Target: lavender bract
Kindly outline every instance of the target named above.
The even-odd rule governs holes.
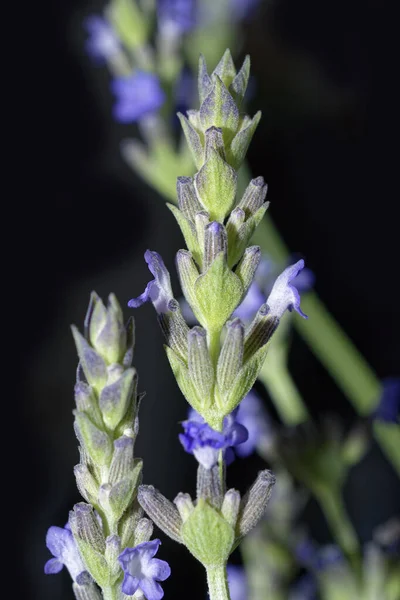
[[[54,557],[46,562],[44,569],[46,574],[55,574],[61,571],[64,566],[66,567],[74,581],[80,585],[88,584],[92,579],[84,566],[70,528],[68,524],[64,528],[53,526],[49,528],[46,536],[46,545]]]
[[[121,589],[123,593],[129,596],[133,595],[138,590],[142,591],[147,600],[160,600],[164,595],[163,589],[158,582],[166,580],[171,575],[171,570],[167,562],[159,559],[154,558],[161,543],[159,539],[155,539],[151,541],[142,543],[133,548],[127,548],[119,555],[118,560],[124,572],[124,578]]]
[[[124,123],[131,123],[136,122],[149,115],[157,112],[163,104],[165,100],[165,94],[158,78],[154,73],[138,70],[128,77],[119,77],[114,79],[111,84],[112,91],[116,95],[117,99],[113,109],[114,118],[119,122]]]
[[[184,434],[179,434],[179,438],[186,452],[193,454],[199,463],[207,470],[211,469],[218,461],[219,451],[224,449],[225,461],[229,464],[233,459],[232,447],[236,447],[246,441],[248,437],[247,429],[241,424],[236,421],[236,416],[237,410],[232,414],[225,417],[222,432],[218,432],[213,429],[205,422],[203,418],[192,409],[189,414],[189,419],[183,422]]]

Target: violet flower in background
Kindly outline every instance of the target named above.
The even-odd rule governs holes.
[[[238,21],[244,21],[253,17],[255,11],[260,3],[260,0],[230,0],[230,5],[231,11],[230,15],[233,20]]]
[[[400,377],[390,377],[385,379],[382,381],[383,389],[379,404],[373,415],[374,419],[387,423],[400,423]]]
[[[248,600],[249,592],[247,580],[245,572],[243,568],[239,566],[233,565],[228,564],[227,569],[227,574],[228,586],[231,600]]]
[[[46,543],[47,547],[53,555],[54,558],[49,559],[46,563],[44,568],[45,574],[55,574],[61,571],[65,565],[72,578],[77,584],[82,585],[89,584],[92,580],[90,574],[86,571],[68,523],[64,528],[53,526],[49,528],[46,537]]]
[[[241,457],[246,457],[253,453],[258,446],[268,445],[272,433],[272,429],[268,420],[268,416],[260,398],[254,391],[250,391],[240,403],[236,419],[236,421],[245,427],[248,432],[248,439],[235,448],[236,454]]]
[[[294,549],[294,554],[298,562],[303,566],[315,571],[321,571],[334,564],[345,561],[342,553],[338,546],[331,544],[319,547],[311,540],[307,537],[306,537],[298,543]]]
[[[119,77],[114,79],[111,83],[112,92],[116,95],[116,102],[113,109],[114,118],[121,123],[131,123],[136,122],[149,115],[157,112],[161,107],[165,100],[165,94],[162,88],[158,76],[152,73],[138,70],[128,77]]]
[[[171,570],[167,562],[159,559],[154,558],[161,543],[159,539],[141,543],[134,548],[127,548],[119,555],[118,560],[124,572],[124,577],[121,588],[122,592],[128,596],[132,596],[136,591],[140,590],[145,596],[147,600],[160,600],[164,595],[164,591],[158,582],[166,580],[171,575]]]
[[[106,19],[96,15],[92,15],[85,20],[85,27],[89,34],[86,44],[86,50],[89,56],[98,64],[102,64],[120,52],[121,48],[120,42],[113,29]]]
[[[196,8],[197,2],[194,0],[157,0],[157,15],[159,28],[179,34],[182,34],[188,32],[193,29],[196,23]]]
[[[300,577],[291,587],[288,600],[317,600],[317,584],[314,576],[310,573],[306,573],[300,576]]]
[[[189,419],[183,422],[184,433],[179,435],[179,439],[186,452],[193,454],[197,460],[207,471],[217,464],[220,449],[225,451],[225,463],[230,464],[234,458],[233,448],[246,441],[248,437],[247,429],[241,424],[236,421],[237,409],[223,419],[223,432],[218,432],[211,428],[195,410],[191,409],[189,413]]]

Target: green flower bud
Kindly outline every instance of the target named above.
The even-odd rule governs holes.
[[[236,75],[236,70],[229,48],[224,53],[221,59],[213,71],[213,75],[217,75],[222,81],[227,88],[231,85]]]
[[[89,503],[93,505],[96,505],[98,501],[98,496],[99,486],[96,481],[89,469],[85,464],[79,464],[74,467],[74,473],[78,489],[83,498]]]
[[[237,182],[237,175],[234,169],[226,162],[223,159],[217,151],[210,147],[208,153],[208,158],[195,176],[194,181],[197,194],[200,201],[209,213],[212,220],[222,222],[230,211],[235,201]]]
[[[117,580],[121,574],[121,569],[120,565],[118,561],[118,557],[121,552],[121,541],[118,535],[111,535],[106,538],[106,543],[105,558],[109,566],[110,570],[110,584],[113,585]]]
[[[135,546],[139,544],[144,542],[149,541],[153,533],[153,524],[151,520],[146,518],[141,518],[138,522],[135,528]]]
[[[73,582],[73,590],[76,600],[102,600],[102,595],[98,587],[94,583],[87,585],[79,585]]]
[[[71,327],[81,365],[86,378],[89,384],[94,387],[97,391],[101,390],[107,382],[107,371],[106,364],[102,357],[91,347],[75,326]]]
[[[220,509],[222,502],[222,495],[221,478],[219,472],[219,466],[218,464],[207,470],[203,465],[199,464],[197,472],[197,501],[200,497],[204,500],[208,500],[210,504],[215,508]]]
[[[83,445],[85,450],[90,457],[93,463],[97,466],[108,466],[111,460],[113,452],[113,446],[112,441],[106,432],[100,430],[94,425],[85,413],[74,411],[75,417],[75,423],[74,423],[76,434],[79,440]]]
[[[194,386],[197,391],[197,395],[202,399],[202,405],[204,408],[209,407],[212,402],[212,393],[214,385],[214,371],[210,355],[208,350],[206,333],[203,328],[196,326],[189,331],[188,338],[188,362],[189,376]]]
[[[174,500],[174,504],[176,505],[181,518],[183,523],[185,522],[191,513],[194,509],[194,505],[190,495],[189,494],[180,492]]]
[[[141,485],[138,492],[138,499],[141,506],[148,515],[160,529],[175,541],[182,543],[181,532],[182,520],[176,507],[157,490],[153,486]]]
[[[137,374],[135,369],[131,368],[124,372],[116,381],[103,388],[100,394],[99,403],[105,425],[111,430],[115,429],[126,413],[131,403],[135,403],[136,398]]]
[[[241,497],[239,492],[235,489],[231,489],[226,492],[224,497],[221,509],[221,512],[226,521],[234,528],[236,527],[240,506]]]
[[[104,556],[106,546],[104,536],[99,524],[94,514],[92,506],[84,503],[78,503],[70,513],[69,518],[69,524],[81,556],[87,569],[97,583],[102,587],[106,587],[110,581],[111,571]]]
[[[250,71],[250,57],[247,55],[240,70],[234,78],[232,82],[229,87],[229,90],[237,105],[239,108],[242,103],[247,87],[249,79]]]
[[[241,501],[239,514],[237,522],[236,532],[239,539],[243,537],[254,527],[255,527],[263,515],[271,495],[276,479],[272,472],[268,470],[264,470],[259,472],[258,476],[254,483],[245,495]]]
[[[195,164],[198,169],[202,166],[204,159],[204,152],[200,136],[196,129],[190,121],[181,113],[176,113],[180,121],[187,143],[192,154],[193,160]]]
[[[85,328],[88,332],[88,337],[89,341],[93,347],[102,357],[109,364],[117,363],[121,361],[126,351],[126,345],[127,339],[126,330],[123,321],[123,315],[119,304],[114,294],[110,294],[107,309],[104,305],[102,301],[95,292],[92,292],[89,306],[85,320]]]
[[[229,390],[242,366],[243,360],[244,338],[244,326],[240,319],[236,318],[226,324],[227,331],[218,360],[217,369],[217,378],[218,388],[223,396]]]

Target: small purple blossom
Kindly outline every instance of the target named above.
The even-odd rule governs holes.
[[[373,415],[376,420],[388,423],[400,423],[400,377],[388,377],[382,381],[383,389],[379,404]]]
[[[227,574],[228,586],[231,600],[247,600],[249,593],[248,585],[246,575],[244,570],[242,567],[228,564],[227,567]]]
[[[156,252],[147,250],[144,256],[149,269],[154,276],[154,280],[152,280],[148,283],[144,292],[139,297],[132,299],[128,302],[128,306],[132,308],[136,308],[148,301],[152,302],[158,314],[167,313],[169,310],[169,304],[173,297],[169,273],[165,266],[161,256]]]
[[[47,547],[52,554],[54,558],[48,560],[45,565],[44,570],[46,574],[55,574],[61,571],[64,566],[67,568],[73,580],[80,585],[88,584],[92,579],[86,570],[81,558],[75,541],[68,523],[64,528],[53,526],[49,528],[46,537],[46,543]]]
[[[303,312],[300,307],[300,295],[296,287],[291,283],[297,276],[304,267],[304,260],[301,259],[294,264],[288,267],[279,275],[274,284],[270,294],[267,300],[267,304],[272,315],[276,317],[281,318],[287,309],[290,311],[294,310],[300,314],[303,318],[309,318]]]
[[[218,432],[211,428],[197,412],[192,409],[189,414],[189,419],[183,422],[184,433],[179,435],[179,439],[183,446],[186,452],[193,454],[197,460],[204,468],[208,470],[218,463],[219,450],[225,450],[225,462],[228,464],[235,458],[231,449],[246,441],[248,437],[247,429],[242,425],[236,421],[237,410],[233,411],[231,414],[224,418],[222,432]]]
[[[343,562],[343,555],[341,551],[337,546],[332,544],[319,547],[309,538],[305,536],[296,546],[294,550],[295,557],[300,564],[315,571],[322,571],[331,565],[338,563]]]
[[[246,457],[253,453],[257,446],[267,442],[271,435],[271,429],[266,411],[264,408],[260,399],[254,391],[250,391],[240,403],[237,415],[236,420],[248,430],[248,439],[235,448],[236,454],[241,457]]]
[[[164,595],[164,591],[158,582],[166,580],[171,575],[171,570],[167,562],[159,559],[154,558],[161,543],[159,538],[151,541],[142,543],[133,548],[127,548],[119,555],[118,560],[124,572],[124,577],[121,588],[123,593],[130,597],[138,590],[142,591],[147,600],[160,600]]]
[[[113,109],[114,117],[118,122],[125,123],[136,122],[148,115],[157,112],[163,104],[165,100],[165,94],[160,84],[159,78],[153,73],[138,70],[128,77],[119,77],[114,79],[111,83],[111,88],[117,99]]]
[[[265,256],[263,256],[257,269],[254,280],[250,286],[248,291],[243,301],[236,310],[234,314],[245,321],[251,321],[260,307],[265,301],[266,297],[271,293],[274,287],[274,281],[283,275],[287,269],[279,276],[278,267],[273,261]],[[301,267],[291,281],[295,284],[297,293],[301,293],[307,291],[313,286],[315,278],[313,272],[309,269]],[[293,288],[293,284],[289,287]]]
[[[92,15],[85,20],[85,26],[89,34],[89,37],[86,43],[86,50],[89,56],[94,59],[98,64],[102,63],[116,55],[120,52],[121,48],[119,40],[111,26],[105,18],[96,15]]]

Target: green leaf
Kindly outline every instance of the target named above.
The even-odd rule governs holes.
[[[230,211],[235,201],[237,182],[237,176],[235,170],[226,162],[221,157],[213,148],[209,148],[209,157],[201,169],[195,176],[195,185],[198,196],[201,202],[210,214],[210,220],[216,220],[222,222]]]
[[[228,232],[228,265],[231,267],[235,265],[241,258],[257,227],[264,215],[269,205],[269,202],[265,202],[250,218],[238,227],[236,232],[233,227],[227,228]]]
[[[214,260],[206,272],[197,279],[194,289],[197,302],[196,303],[201,314],[201,324],[207,329],[214,331],[219,331],[235,309],[241,300],[243,293],[243,287],[239,278],[227,266],[225,257],[222,251]]]
[[[196,506],[182,526],[181,533],[183,541],[190,552],[205,566],[218,565],[225,564],[231,552],[234,541],[234,531],[231,525],[222,517],[220,513],[209,505],[204,499],[200,498]]]

